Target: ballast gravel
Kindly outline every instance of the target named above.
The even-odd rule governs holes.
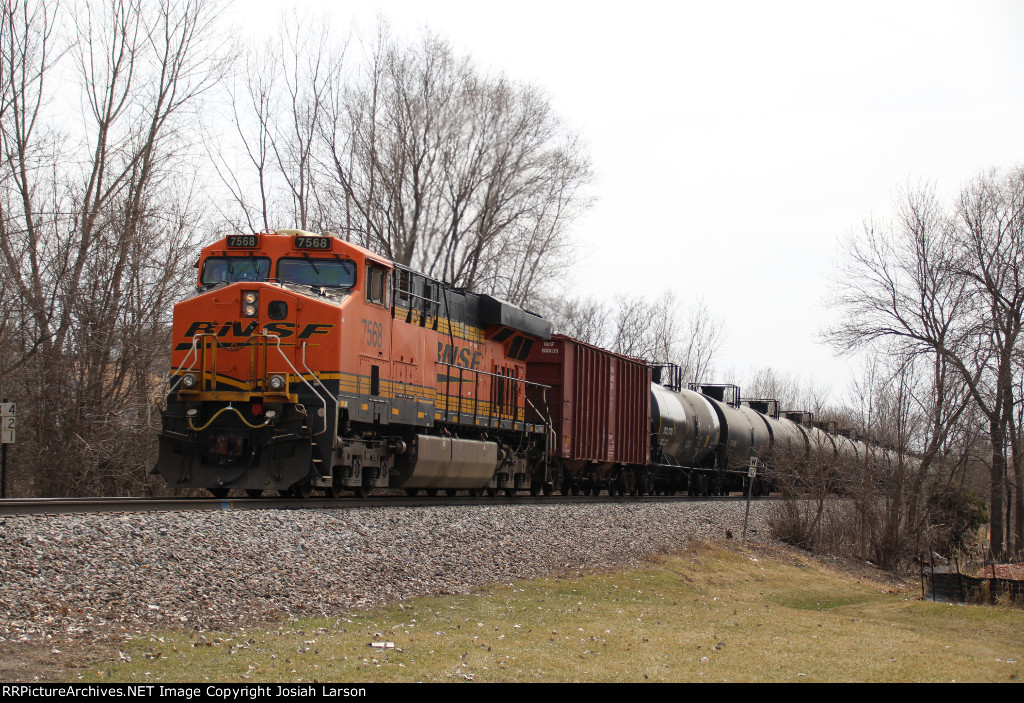
[[[569,576],[609,568],[638,566],[648,554],[682,551],[690,540],[711,540],[742,535],[745,505],[739,502],[353,508],[337,510],[177,512],[0,517],[0,642],[84,637],[140,628],[211,628],[251,625],[283,617],[338,616],[348,611],[420,595],[466,593],[486,584],[554,575]],[[767,503],[750,506],[750,536],[766,535]]]

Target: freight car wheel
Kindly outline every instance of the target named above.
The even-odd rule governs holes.
[[[497,496],[497,489],[493,488],[487,488],[486,491],[488,496],[493,498]]]
[[[438,490],[440,489],[434,488],[429,488],[425,490],[426,494],[431,497],[436,497],[438,494]]]
[[[411,497],[414,497],[418,495],[419,491],[418,489],[408,488],[406,488],[405,491],[406,494]]]
[[[698,478],[697,486],[698,484],[698,494],[701,496],[708,496],[710,493],[709,486],[709,482],[707,477],[701,474]]]
[[[458,491],[457,489],[445,489],[445,492],[446,496],[450,497],[454,497],[457,495]]]
[[[470,496],[474,498],[481,498],[484,492],[484,489],[480,488],[470,489],[468,492]]]
[[[217,488],[210,488],[208,489],[215,499],[223,499],[227,497],[229,493],[229,489],[225,487],[219,487]]]
[[[336,499],[340,498],[342,496],[343,490],[340,486],[331,486],[324,489],[324,495],[329,498]]]
[[[354,489],[355,495],[359,498],[364,499],[369,497],[373,492],[375,488],[368,486],[359,486]]]
[[[294,486],[291,491],[293,497],[304,500],[309,498],[312,493],[312,486],[309,482]]]
[[[263,489],[246,489],[245,491],[246,495],[250,498],[260,498],[263,494]]]

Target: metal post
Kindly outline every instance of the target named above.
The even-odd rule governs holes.
[[[745,516],[744,521],[743,535],[742,540],[746,541],[750,506],[752,493],[752,489],[756,475],[758,461],[757,457],[751,457],[748,473],[748,485]]]
[[[3,443],[0,447],[0,499],[7,499],[6,488],[7,458],[7,444]],[[7,399],[3,398],[0,402],[7,403]]]

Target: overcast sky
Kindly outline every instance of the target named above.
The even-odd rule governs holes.
[[[1020,165],[1024,151],[1024,2],[647,2],[611,3],[520,0],[516,2],[261,0],[236,4],[228,15],[255,39],[274,30],[283,7],[299,7],[318,15],[328,10],[340,36],[355,22],[369,30],[382,15],[399,35],[414,37],[423,26],[445,37],[484,68],[542,87],[563,119],[581,133],[590,149],[597,177],[592,193],[597,203],[574,227],[582,258],[574,268],[571,292],[607,298],[632,293],[654,296],[672,288],[684,302],[703,296],[714,313],[724,319],[727,341],[717,363],[722,382],[741,382],[762,365],[831,386],[837,400],[845,394],[854,361],[836,358],[817,336],[831,317],[825,304],[842,239],[860,230],[866,217],[888,217],[897,188],[927,180],[947,195],[980,170]]]

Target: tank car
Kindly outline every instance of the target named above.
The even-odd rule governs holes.
[[[296,230],[230,235],[201,250],[196,292],[174,306],[172,359],[159,438],[159,455],[155,469],[172,487],[205,488],[222,497],[235,488],[256,496],[268,490],[306,498],[315,489],[336,497],[345,490],[364,495],[377,488],[478,493],[551,488],[543,413],[544,390],[526,381],[526,360],[536,344],[550,337],[550,324],[539,317],[493,297],[453,288],[338,238]]]

